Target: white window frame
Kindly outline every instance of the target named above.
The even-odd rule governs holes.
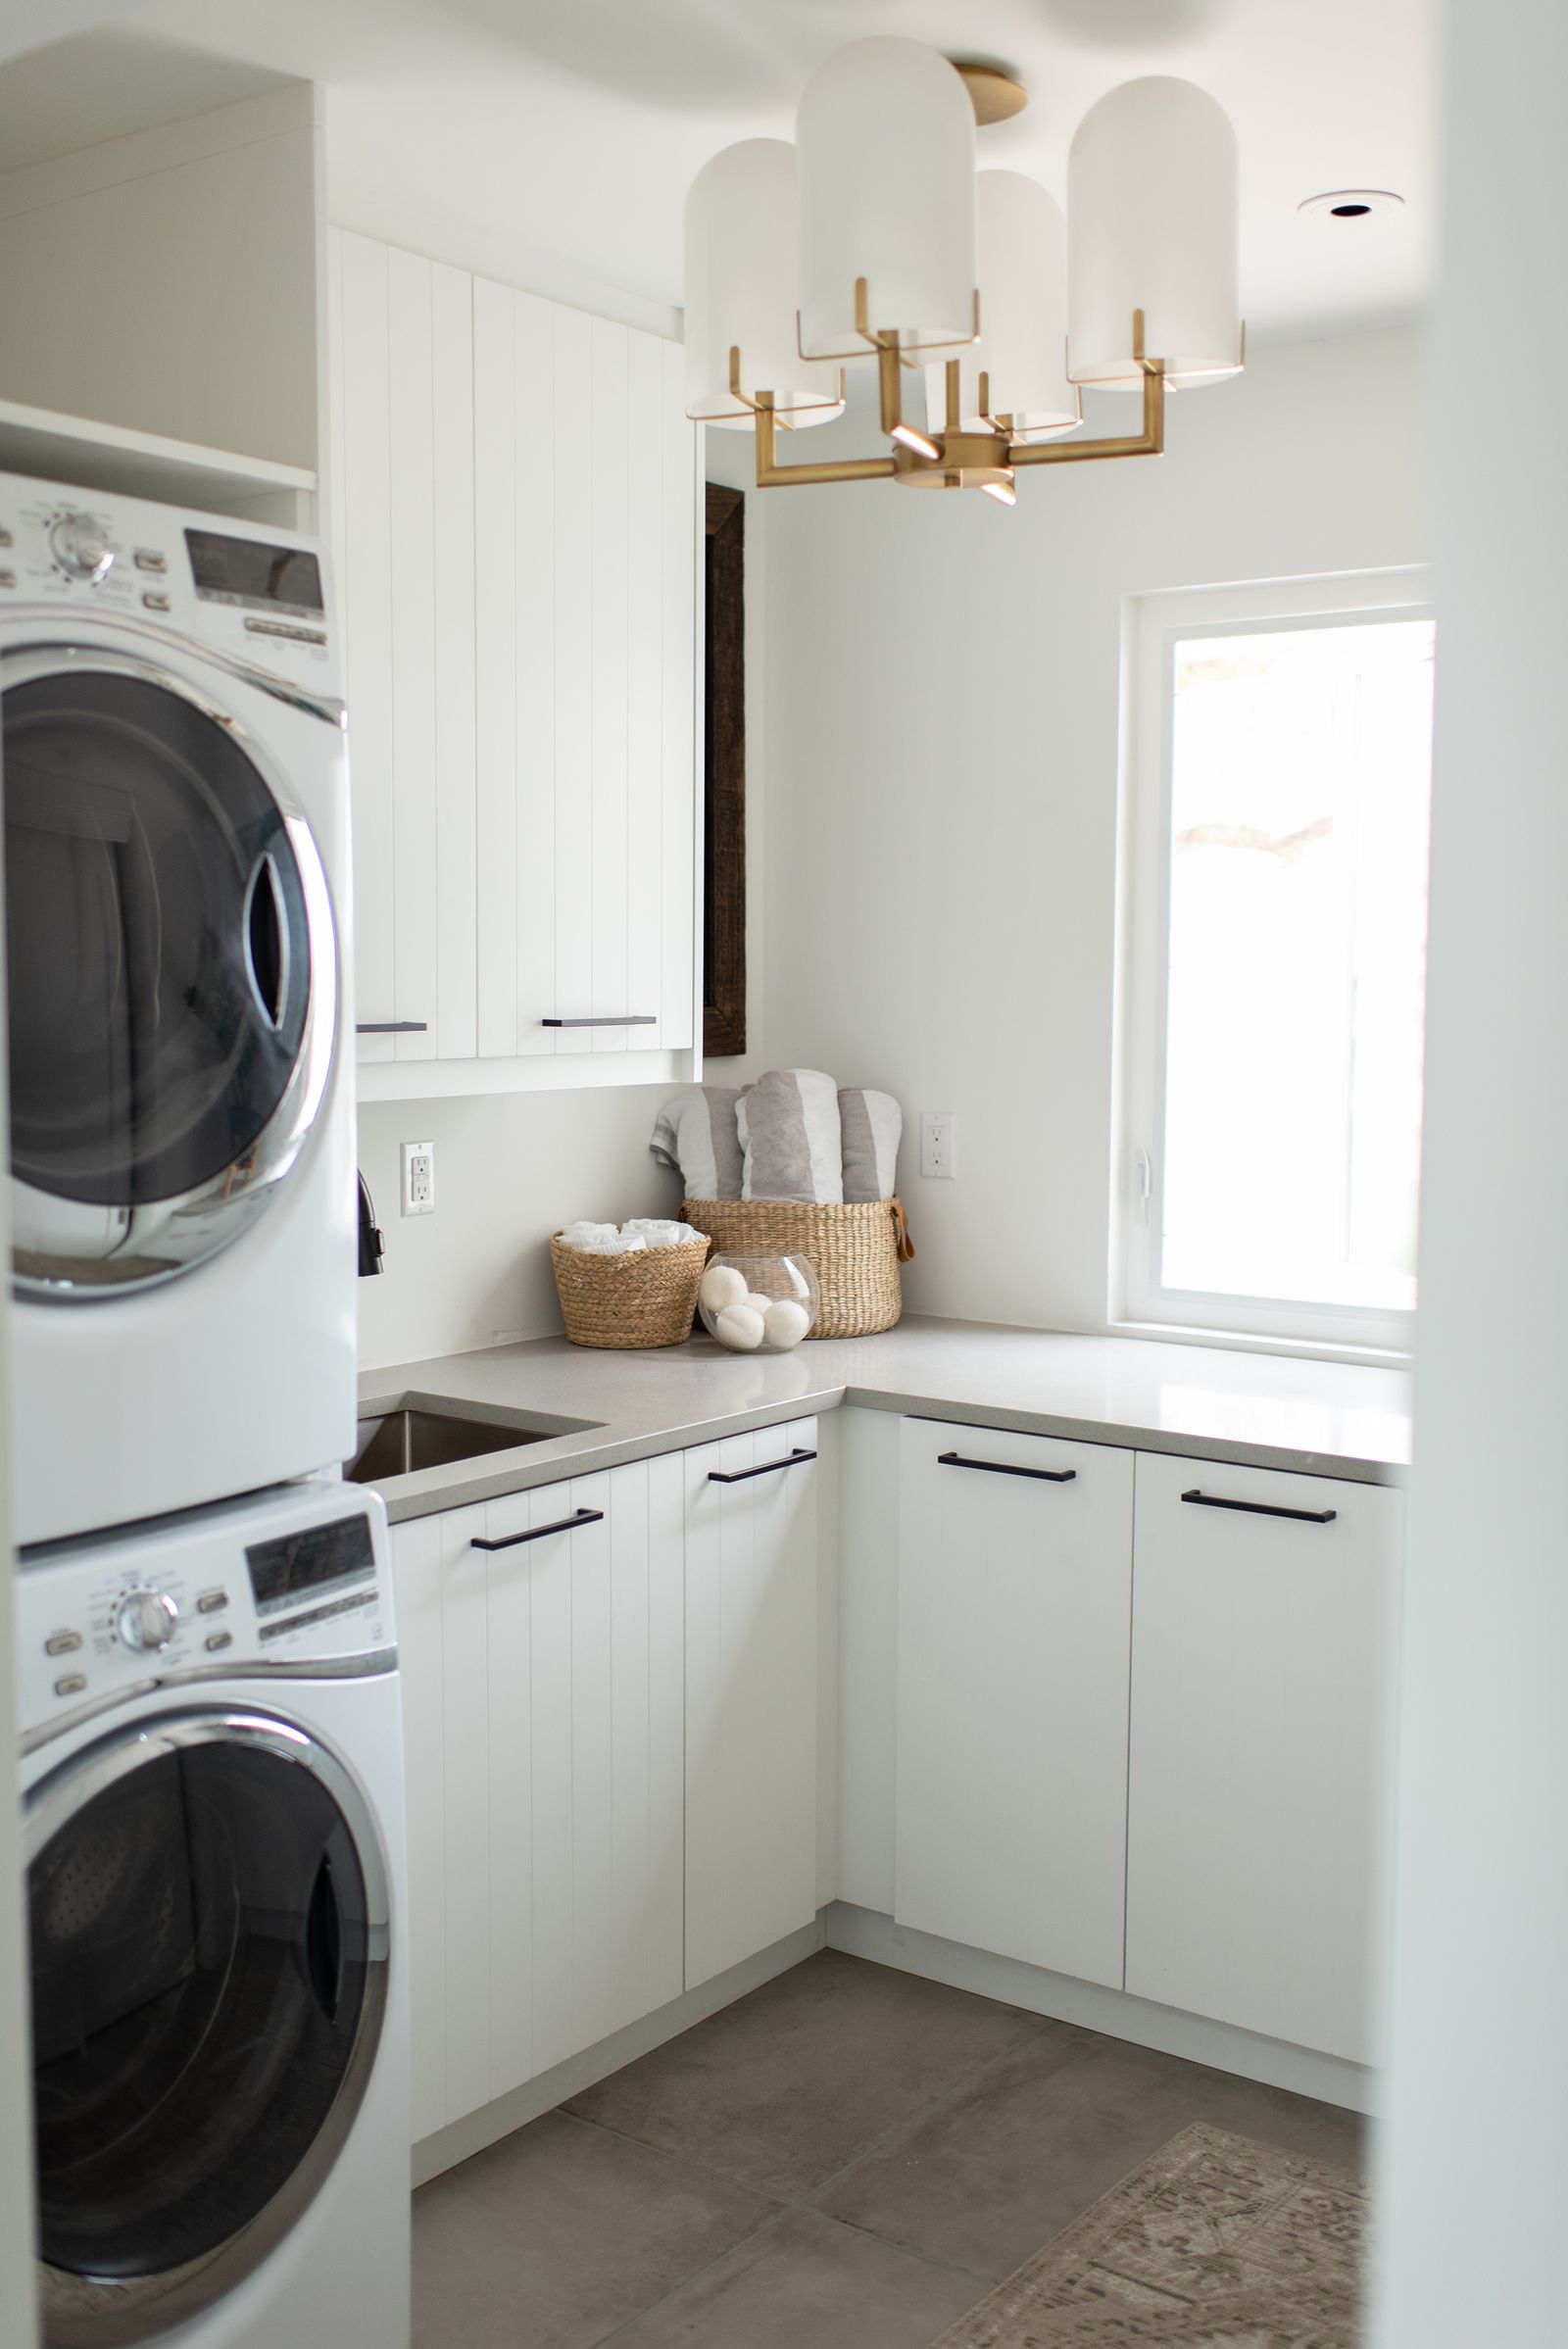
[[[1350,1358],[1407,1357],[1415,1315],[1289,1299],[1258,1299],[1166,1288],[1159,1277],[1159,1239],[1163,1226],[1164,1109],[1170,885],[1171,727],[1174,644],[1200,636],[1259,633],[1275,627],[1432,617],[1430,580],[1424,569],[1405,568],[1147,594],[1125,599],[1123,651],[1124,698],[1116,1110],[1113,1155],[1110,1324],[1121,1331]]]

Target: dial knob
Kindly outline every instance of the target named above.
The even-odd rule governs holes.
[[[126,1646],[136,1651],[160,1651],[169,1645],[178,1619],[179,1610],[173,1598],[165,1592],[139,1591],[128,1595],[121,1602],[117,1619],[118,1634]]]
[[[103,577],[115,560],[105,529],[90,515],[76,511],[60,515],[50,528],[50,544],[58,563],[69,575],[94,581]]]

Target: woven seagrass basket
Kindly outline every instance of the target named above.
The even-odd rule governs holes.
[[[809,1258],[820,1289],[820,1311],[811,1336],[835,1338],[872,1334],[894,1326],[902,1314],[900,1264],[914,1254],[899,1199],[840,1204],[762,1200],[712,1200],[686,1199],[680,1211],[684,1220],[709,1237],[715,1251],[741,1253],[798,1253]]]
[[[567,1339],[580,1346],[629,1350],[677,1345],[689,1336],[695,1314],[698,1291],[710,1249],[690,1244],[609,1256],[597,1255],[564,1246],[558,1234],[551,1241],[552,1262]]]

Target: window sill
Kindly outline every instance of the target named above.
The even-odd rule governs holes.
[[[1111,1318],[1106,1324],[1106,1334],[1118,1337],[1298,1358],[1347,1363],[1379,1369],[1409,1370],[1414,1356],[1408,1350],[1169,1323]]]

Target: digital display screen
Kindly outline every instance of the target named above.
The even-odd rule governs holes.
[[[319,561],[314,554],[297,548],[277,546],[200,529],[186,529],[185,536],[196,591],[205,600],[318,618],[325,614]]]
[[[374,1552],[368,1517],[360,1513],[247,1547],[246,1558],[258,1614],[275,1613],[303,1595],[336,1584],[370,1576],[374,1569]]]

